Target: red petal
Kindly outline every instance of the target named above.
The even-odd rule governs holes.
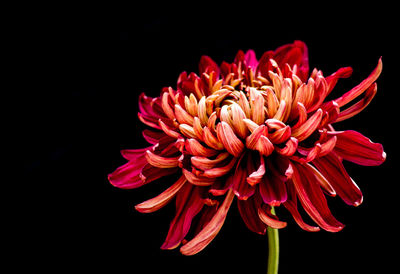
[[[382,62],[381,58],[380,58],[377,66],[369,76],[358,85],[349,91],[347,92],[342,96],[335,100],[336,103],[341,107],[345,105],[361,94],[375,82],[378,78],[382,70]]]
[[[219,68],[217,64],[208,56],[205,56],[205,55],[201,57],[199,64],[199,69],[200,75],[204,73],[210,74],[213,71],[217,73],[218,76],[219,74]]]
[[[369,139],[360,133],[356,131],[350,130],[345,131],[328,132],[329,135],[337,136],[337,141],[334,150],[337,155],[344,159],[355,163],[361,165],[370,166],[374,166],[382,164],[386,158],[386,154],[383,150],[383,146],[378,143],[374,143]]]
[[[312,162],[317,168],[320,172],[328,181],[337,193],[347,204],[357,206],[361,204],[363,199],[362,193],[359,188],[355,183],[350,177],[346,171],[342,163],[339,159],[333,152],[323,157],[316,159]]]
[[[345,110],[340,112],[334,122],[339,122],[350,118],[361,112],[364,108],[365,109],[372,100],[376,94],[377,92],[377,85],[378,84],[374,83],[365,91],[364,98],[363,98],[359,101],[350,107]]]
[[[201,197],[200,192],[200,188],[193,186],[187,183],[184,188],[177,194],[176,214],[170,225],[169,231],[165,241],[161,247],[161,249],[172,249],[177,247],[181,242],[187,234],[190,228],[191,223],[193,219],[200,211],[204,205],[203,199]]]
[[[328,94],[332,91],[335,86],[337,82],[340,78],[346,78],[350,77],[353,71],[351,67],[344,67],[342,68],[341,68],[330,76],[326,77],[326,81],[328,85],[328,89],[327,94]]]
[[[254,194],[255,189],[256,188],[247,183],[246,179],[248,175],[248,167],[247,169],[249,159],[248,154],[245,154],[239,159],[234,175],[232,175],[233,179],[232,189],[237,197],[242,200],[246,200],[247,199]]]
[[[244,222],[249,229],[254,232],[263,235],[267,232],[266,231],[267,226],[261,220],[258,215],[258,207],[259,209],[261,203],[260,199],[257,199],[255,194],[246,201],[240,200],[238,200],[238,206],[239,212]]]
[[[311,226],[305,223],[302,218],[297,208],[297,195],[296,195],[294,187],[291,181],[290,182],[289,180],[287,189],[288,191],[288,197],[287,201],[283,204],[285,207],[291,214],[298,225],[303,229],[310,232],[315,232],[320,230],[320,228],[319,227]]]
[[[303,206],[305,210],[312,219],[322,228],[328,231],[333,232],[338,232],[344,227],[343,224],[336,220],[333,216],[330,211],[325,197],[320,187],[317,183],[313,177],[314,175],[308,171],[301,165],[293,163],[293,168],[294,172],[293,174],[292,181],[298,195]]]
[[[194,255],[202,250],[213,240],[220,230],[226,218],[229,209],[232,203],[234,196],[233,192],[231,189],[227,194],[225,199],[223,203],[220,207],[217,212],[204,228],[190,241],[183,245],[180,250],[183,255]]]

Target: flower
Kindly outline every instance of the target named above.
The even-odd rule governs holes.
[[[151,145],[145,148],[121,150],[122,156],[129,161],[109,175],[109,181],[116,187],[127,189],[137,188],[165,176],[177,174],[177,180],[159,195],[135,206],[139,212],[147,213],[156,211],[175,198],[176,211],[162,249],[173,249],[182,244],[180,250],[183,255],[193,255],[205,248],[215,237],[221,228],[233,201],[236,196],[240,214],[249,230],[265,235],[267,227],[282,228],[288,224],[275,216],[273,209],[281,205],[289,211],[298,225],[306,231],[317,231],[321,229],[332,232],[338,232],[345,226],[330,213],[325,195],[338,196],[349,205],[358,206],[363,198],[361,191],[345,170],[343,160],[366,166],[379,165],[385,161],[386,155],[381,144],[371,142],[367,137],[353,130],[337,131],[332,126],[357,114],[369,104],[377,92],[376,81],[382,70],[382,60],[365,80],[336,99],[326,100],[340,78],[348,78],[353,70],[349,67],[341,68],[329,76],[324,78],[322,71],[315,69],[309,75],[308,50],[304,42],[296,41],[272,51],[266,51],[258,61],[253,50],[238,52],[233,63],[222,62],[219,67],[209,56],[202,56],[199,65],[199,74],[182,72],[179,76],[176,89],[171,87],[163,88],[159,97],[151,98],[142,93],[139,98],[139,120],[153,129],[144,129],[143,136]],[[315,224],[311,225],[304,222],[298,208],[298,201]],[[191,240],[185,240],[190,230],[193,236]],[[351,102],[360,97],[358,101],[347,107]]]

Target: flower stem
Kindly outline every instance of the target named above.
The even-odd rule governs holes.
[[[279,256],[279,238],[278,229],[273,229],[275,228],[268,227],[267,229],[268,241],[269,254],[268,255],[268,263],[267,274],[277,274],[278,272]],[[275,215],[275,212],[273,206],[271,212],[271,213]]]

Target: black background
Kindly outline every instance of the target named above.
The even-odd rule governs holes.
[[[18,121],[18,153],[23,171],[22,179],[26,185],[18,201],[22,208],[16,218],[19,222],[12,252],[28,265],[58,272],[62,270],[107,271],[114,273],[158,273],[162,271],[174,273],[202,272],[213,273],[266,273],[267,237],[252,233],[245,227],[234,204],[221,231],[212,243],[198,255],[185,258],[178,250],[164,251],[159,249],[165,238],[174,213],[173,203],[153,214],[140,214],[134,210],[134,205],[156,195],[173,181],[167,178],[135,190],[122,190],[111,187],[106,175],[125,162],[119,153],[120,149],[145,147],[141,132],[146,127],[137,119],[138,97],[141,92],[153,97],[158,95],[163,86],[175,86],[180,71],[197,72],[200,55],[209,55],[219,64],[224,60],[232,62],[237,50],[254,49],[259,58],[264,51],[301,39],[308,45],[311,70],[314,66],[322,70],[326,76],[345,66],[351,66],[354,70],[352,77],[340,81],[333,94],[339,96],[366,78],[375,67],[379,58],[383,56],[383,72],[378,81],[378,93],[366,110],[350,120],[337,124],[336,129],[356,129],[376,142],[382,143],[389,157],[381,167],[364,167],[349,163],[344,165],[364,193],[364,203],[357,208],[347,206],[338,198],[328,198],[332,213],[347,226],[339,233],[320,232],[312,233],[302,231],[284,210],[278,210],[278,215],[289,224],[280,231],[281,248],[280,273],[359,273],[381,269],[377,273],[387,273],[395,264],[398,197],[396,130],[398,115],[397,36],[397,20],[391,12],[391,7],[355,8],[344,6],[321,7],[309,6],[261,7],[250,3],[220,10],[211,5],[170,8],[153,3],[147,6],[97,10],[93,7],[80,11],[79,6],[66,13],[56,9],[48,19],[36,18],[39,24],[33,27],[26,23],[25,65],[20,67],[27,75],[23,81],[28,87],[19,89],[17,94],[23,118]]]

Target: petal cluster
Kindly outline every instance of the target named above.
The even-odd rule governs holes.
[[[353,69],[345,67],[326,77],[318,70],[309,71],[307,47],[302,41],[295,42],[264,53],[258,60],[254,51],[238,52],[233,62],[217,65],[209,56],[202,56],[199,65],[199,74],[182,72],[179,77],[176,88],[163,88],[159,97],[153,98],[140,94],[138,119],[151,128],[143,131],[143,137],[151,144],[148,148],[127,150],[120,152],[129,161],[109,175],[110,182],[116,187],[130,189],[139,187],[165,176],[174,175],[178,178],[172,185],[166,186],[163,193],[136,206],[137,210],[144,213],[154,212],[175,198],[176,211],[162,249],[173,249],[182,244],[180,251],[186,255],[195,254],[205,248],[214,238],[221,228],[233,201],[236,197],[240,215],[249,229],[263,235],[267,227],[282,228],[288,224],[271,213],[272,207],[282,206],[287,209],[301,228],[308,231],[324,230],[334,232],[340,231],[344,226],[331,214],[325,197],[338,195],[346,204],[357,206],[362,202],[362,193],[343,166],[343,160],[366,166],[381,165],[386,157],[381,144],[374,143],[357,131],[335,131],[333,125],[357,114],[369,104],[377,90],[376,81],[382,70],[381,59],[368,77],[358,85],[333,100],[326,100],[340,78],[348,78]],[[311,225],[304,222],[298,208],[299,204],[315,223]],[[190,240],[185,238],[193,234]]]

